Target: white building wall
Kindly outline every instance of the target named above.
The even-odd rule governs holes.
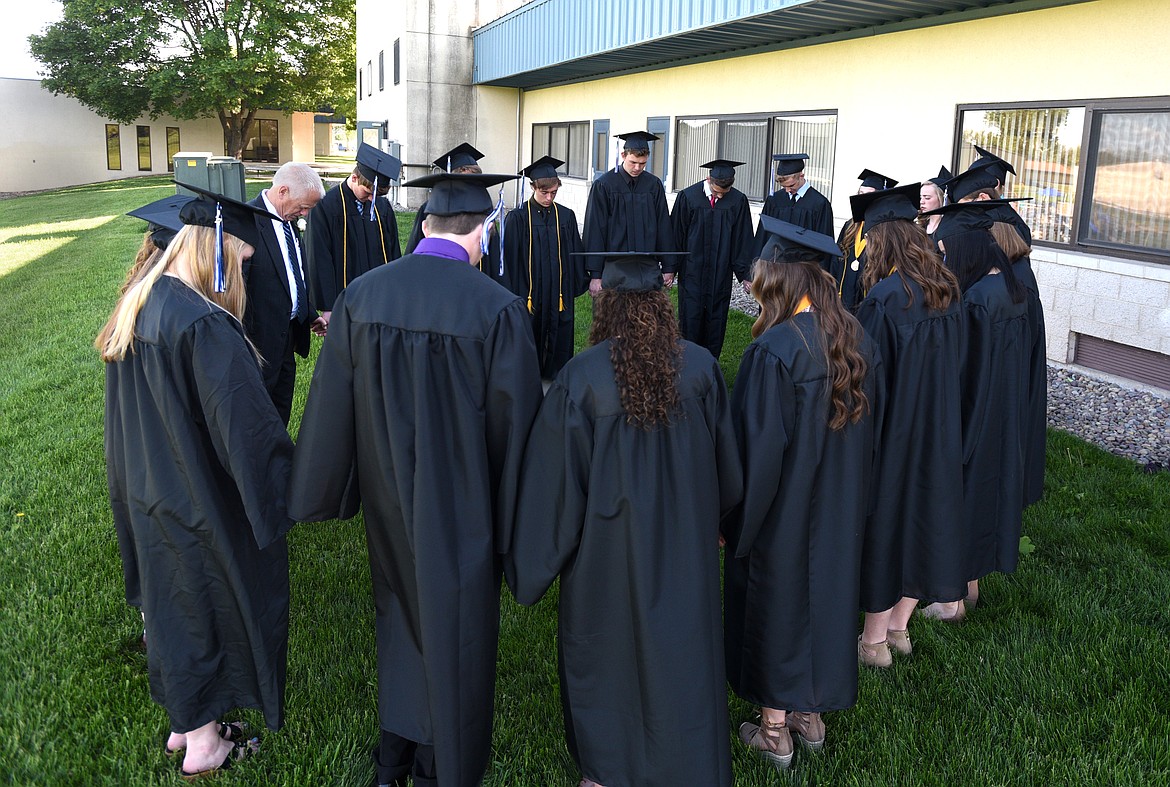
[[[215,155],[224,155],[224,135],[218,119],[180,120],[164,116],[154,120],[145,115],[133,124],[120,125],[121,169],[110,170],[107,165],[105,126],[110,122],[74,99],[44,90],[39,80],[0,78],[0,116],[6,119],[0,141],[0,192],[31,191],[152,174],[166,174],[168,169],[166,128],[180,128],[180,149],[184,152],[209,152]],[[276,112],[261,111],[256,117],[278,120],[278,141],[281,160],[313,160],[313,113],[296,113],[291,116]],[[151,170],[138,169],[137,125],[149,126],[151,134]]]

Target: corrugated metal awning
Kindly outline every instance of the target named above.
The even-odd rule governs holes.
[[[1079,3],[1089,0],[603,0],[534,0],[474,31],[474,83],[530,89],[769,51]]]

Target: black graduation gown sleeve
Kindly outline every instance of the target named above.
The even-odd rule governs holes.
[[[414,223],[406,241],[403,251],[404,254],[412,254],[420,241],[425,237],[422,230],[422,224],[427,215],[427,204],[425,201],[419,208],[416,213]]]
[[[1025,256],[1012,264],[1017,278],[1027,290],[1027,315],[1031,336],[1031,346],[1029,356],[1029,377],[1027,411],[1025,426],[1025,485],[1024,506],[1031,505],[1043,497],[1046,457],[1047,427],[1047,359],[1045,321],[1043,306],[1040,298],[1038,284],[1030,264],[1030,258]]]

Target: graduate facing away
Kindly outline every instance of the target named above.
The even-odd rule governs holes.
[[[238,708],[259,708],[269,729],[278,730],[283,724],[289,597],[285,494],[293,445],[265,388],[254,349],[246,339],[241,321],[246,295],[241,265],[259,243],[256,221],[276,218],[244,203],[210,194],[195,200],[174,200],[168,210],[178,213],[184,225],[168,241],[163,233],[151,233],[164,247],[139,260],[110,319],[94,342],[105,364],[105,453],[110,500],[123,566],[127,602],[141,610],[147,630],[147,659],[151,698],[165,709],[171,726],[164,745],[168,756],[180,758],[180,774],[185,780],[213,774],[259,748],[241,723],[220,723],[221,715]],[[166,209],[150,221],[174,231]]]
[[[520,603],[533,605],[560,576],[558,643],[560,691],[568,747],[588,786],[701,785],[728,787],[732,783],[720,610],[719,520],[741,498],[742,478],[726,391],[718,364],[705,349],[681,339],[656,259],[611,257],[605,267],[602,292],[595,298],[590,347],[570,360],[547,393],[526,448],[513,544],[507,561],[508,581]]]
[[[313,376],[294,463],[290,511],[297,519],[316,521],[354,517],[360,505],[364,513],[376,615],[380,741],[375,753],[378,784],[471,787],[480,783],[489,761],[498,634],[501,555],[509,542],[523,446],[542,394],[527,304],[476,270],[484,220],[493,206],[486,187],[515,176],[440,173],[405,184],[432,187],[424,235],[414,252],[360,276],[341,293]]]

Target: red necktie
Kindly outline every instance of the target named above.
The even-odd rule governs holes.
[[[715,195],[712,194],[710,198],[710,203],[712,208],[714,208],[715,207],[716,199]]]

